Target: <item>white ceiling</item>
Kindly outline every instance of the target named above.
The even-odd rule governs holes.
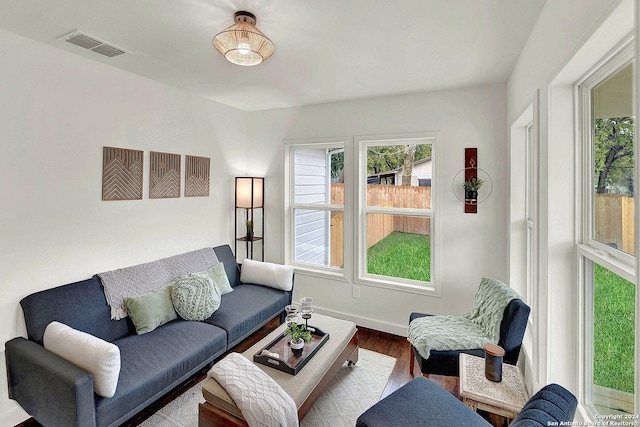
[[[506,82],[544,4],[543,0],[178,0],[0,0],[0,27],[58,48],[192,92],[224,104],[247,111],[313,104],[359,98]],[[277,51],[265,63],[254,67],[240,67],[227,62],[211,45],[212,36],[233,23],[233,14],[238,10],[247,10],[257,15],[257,27],[274,42]],[[62,41],[58,37],[77,29],[124,49],[132,53],[110,59]]]

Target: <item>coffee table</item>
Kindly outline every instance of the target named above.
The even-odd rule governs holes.
[[[315,326],[330,334],[330,338],[295,376],[263,364],[253,363],[277,382],[293,399],[298,409],[298,417],[301,421],[313,404],[346,361],[356,363],[358,359],[358,339],[357,328],[353,322],[337,319],[315,313],[309,321],[309,326]],[[199,427],[220,426],[248,426],[239,409],[225,390],[213,378],[208,378],[203,385],[202,391],[205,402],[199,405]],[[283,324],[241,354],[253,362],[253,355],[259,351],[278,336],[283,334],[287,326]]]
[[[466,405],[475,411],[479,409],[506,417],[509,421],[517,415],[528,400],[528,396],[521,371],[516,365],[503,364],[502,382],[495,382],[488,380],[485,376],[485,359],[467,354],[460,354],[460,395]]]

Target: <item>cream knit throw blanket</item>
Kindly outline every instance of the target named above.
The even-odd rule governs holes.
[[[495,344],[499,341],[500,326],[505,308],[512,299],[520,299],[519,295],[505,284],[493,279],[483,278],[477,292],[472,312],[464,315],[448,315],[428,316],[415,319],[409,325],[408,340],[418,351],[423,358],[428,359],[432,350],[442,350],[473,349],[482,348],[486,342]]]
[[[296,403],[292,399],[278,383],[250,361],[239,353],[230,353],[217,363],[208,371],[208,376],[216,380],[225,390],[234,401],[240,410],[249,427],[299,427]]]

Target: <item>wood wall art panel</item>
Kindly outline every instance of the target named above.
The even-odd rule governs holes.
[[[174,198],[180,198],[181,167],[181,154],[166,153],[150,151],[150,166],[149,197],[151,199]]]
[[[465,177],[464,175],[465,182],[473,178],[478,179],[477,170],[477,148],[465,148]],[[477,213],[477,200],[465,200],[464,211],[466,213]]]
[[[119,200],[141,200],[143,195],[143,151],[109,147],[104,146],[103,149],[103,173],[102,200],[106,201]]]
[[[210,179],[210,158],[206,157],[201,157],[186,155],[185,170],[185,197],[209,197]]]

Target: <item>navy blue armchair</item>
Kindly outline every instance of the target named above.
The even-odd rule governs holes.
[[[512,299],[505,308],[500,328],[500,335],[498,343],[505,351],[504,362],[514,365],[517,363],[531,308],[519,299]],[[416,359],[423,375],[427,377],[431,374],[451,376],[459,376],[459,356],[461,352],[484,358],[484,352],[483,348],[442,351],[431,350],[429,359],[424,359],[419,353],[415,347],[411,346],[410,374],[412,375]],[[429,314],[417,313],[413,312],[410,316],[409,322],[419,317],[430,316]]]

